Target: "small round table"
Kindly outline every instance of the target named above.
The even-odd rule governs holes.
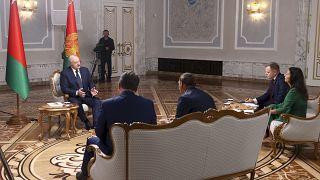
[[[54,116],[58,116],[62,115],[65,116],[65,120],[66,126],[65,130],[67,139],[70,140],[69,130],[70,126],[70,121],[71,123],[71,129],[73,133],[76,133],[77,131],[75,124],[76,124],[76,120],[78,112],[78,105],[74,103],[70,104],[64,104],[60,107],[54,107],[50,106],[47,104],[42,106],[38,108],[39,112],[39,115],[38,122],[40,125],[41,130],[39,136],[39,140],[42,140],[43,136],[43,116],[46,115],[48,116],[49,128],[49,136],[50,138],[51,121],[51,117]]]

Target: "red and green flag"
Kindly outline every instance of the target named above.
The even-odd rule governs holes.
[[[68,10],[67,15],[66,30],[66,34],[64,47],[65,59],[64,57],[63,69],[64,69],[70,66],[69,57],[71,55],[75,55],[79,57],[80,57],[79,45],[78,40],[78,35],[77,31],[75,14],[74,7],[74,0],[68,0]]]
[[[17,0],[10,0],[10,14],[9,19],[8,42],[7,53],[6,76],[6,81],[9,87],[21,97],[25,99],[28,97],[30,89],[25,55],[22,35],[21,30],[19,15],[18,13]]]

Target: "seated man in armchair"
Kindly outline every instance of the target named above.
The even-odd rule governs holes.
[[[70,63],[70,67],[66,68],[61,72],[60,83],[61,89],[63,93],[69,95],[68,101],[79,104],[78,115],[81,121],[85,123],[85,128],[88,130],[92,128],[90,121],[87,118],[82,106],[82,104],[86,104],[92,108],[93,116],[93,125],[95,125],[96,119],[98,116],[101,104],[101,102],[96,96],[98,92],[92,79],[88,68],[80,66],[80,59],[74,55],[69,56]]]
[[[196,84],[194,76],[190,73],[183,73],[179,78],[178,84],[179,86],[179,90],[182,94],[179,98],[178,100],[176,114],[175,118],[179,118],[187,114],[194,112],[203,112],[209,109],[210,108],[216,109],[216,107],[215,103],[213,99],[210,95],[198,88],[196,88]]]
[[[139,77],[133,72],[125,72],[120,76],[118,88],[120,95],[111,98],[103,101],[101,111],[99,118],[95,127],[96,135],[91,137],[87,139],[86,146],[93,144],[97,144],[104,154],[110,155],[113,150],[112,143],[108,131],[111,126],[115,123],[126,123],[130,124],[134,122],[142,122],[152,124],[156,124],[156,116],[154,107],[154,103],[150,100],[146,98],[136,95],[135,93],[137,90],[139,83]],[[94,152],[88,152],[86,148],[84,155],[81,171],[77,173],[76,178],[79,179],[87,179],[88,177],[87,167],[90,160],[94,155]]]

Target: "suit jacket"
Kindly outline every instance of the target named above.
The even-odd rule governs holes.
[[[209,109],[209,108],[213,108],[216,109],[215,103],[211,96],[209,95],[205,92],[195,87],[189,87],[182,96],[180,96],[178,100],[176,114],[176,118],[178,118],[190,113],[195,112],[199,112],[197,111],[203,112]]]
[[[269,84],[269,87],[266,92],[262,95],[256,98],[260,107],[265,107],[271,104],[277,104],[282,103],[288,91],[289,87],[285,81],[284,80],[284,75],[280,73],[279,73],[273,83],[272,79]]]
[[[281,121],[283,120],[278,118],[280,118],[280,114],[285,113],[290,114],[301,117],[306,117],[307,105],[307,99],[296,90],[296,88],[291,88],[287,94],[283,102],[279,104],[271,105],[271,108],[276,110],[279,114],[273,115],[271,116],[271,120],[278,119]]]
[[[101,50],[102,55],[111,55],[113,50],[115,49],[114,44],[114,42],[112,38],[108,37],[108,38],[106,41],[103,36],[99,41],[98,44],[102,45],[103,49],[102,47]],[[105,48],[108,47],[108,50]]]
[[[76,92],[76,91],[80,89],[80,87],[78,86],[76,78],[74,73],[71,67],[68,67],[61,72],[60,83],[61,88],[62,92],[69,95],[69,97],[77,97]],[[79,69],[82,81],[84,91],[85,91],[87,97],[92,97],[90,90],[94,87],[95,87],[95,85],[91,77],[91,75],[87,67],[80,67],[80,69]]]
[[[100,138],[100,141],[106,146],[102,148],[103,152],[112,153],[112,142],[110,138],[109,130],[111,126],[115,123],[125,123],[130,124],[134,122],[141,122],[151,124],[156,124],[156,115],[153,102],[150,100],[140,96],[135,95],[133,91],[125,90],[118,96],[113,97],[102,102],[102,106],[98,120],[95,128],[96,136]]]

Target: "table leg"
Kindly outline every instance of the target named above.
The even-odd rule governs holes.
[[[66,121],[65,119],[66,123],[66,130],[65,128],[66,135],[66,137],[69,141],[70,139],[69,131],[70,127],[70,118],[71,120],[70,116],[70,112],[68,111],[65,116],[66,116]]]
[[[49,114],[48,119],[48,125],[49,123],[48,132],[48,138],[52,137],[51,136],[51,117]]]
[[[73,114],[72,119],[72,129],[74,134],[76,134],[77,133],[76,122],[78,111],[79,110],[75,109],[72,114]]]
[[[41,141],[43,137],[43,124],[42,120],[43,116],[42,112],[40,112],[38,120],[38,122],[40,126],[40,134],[38,136],[39,140]]]

